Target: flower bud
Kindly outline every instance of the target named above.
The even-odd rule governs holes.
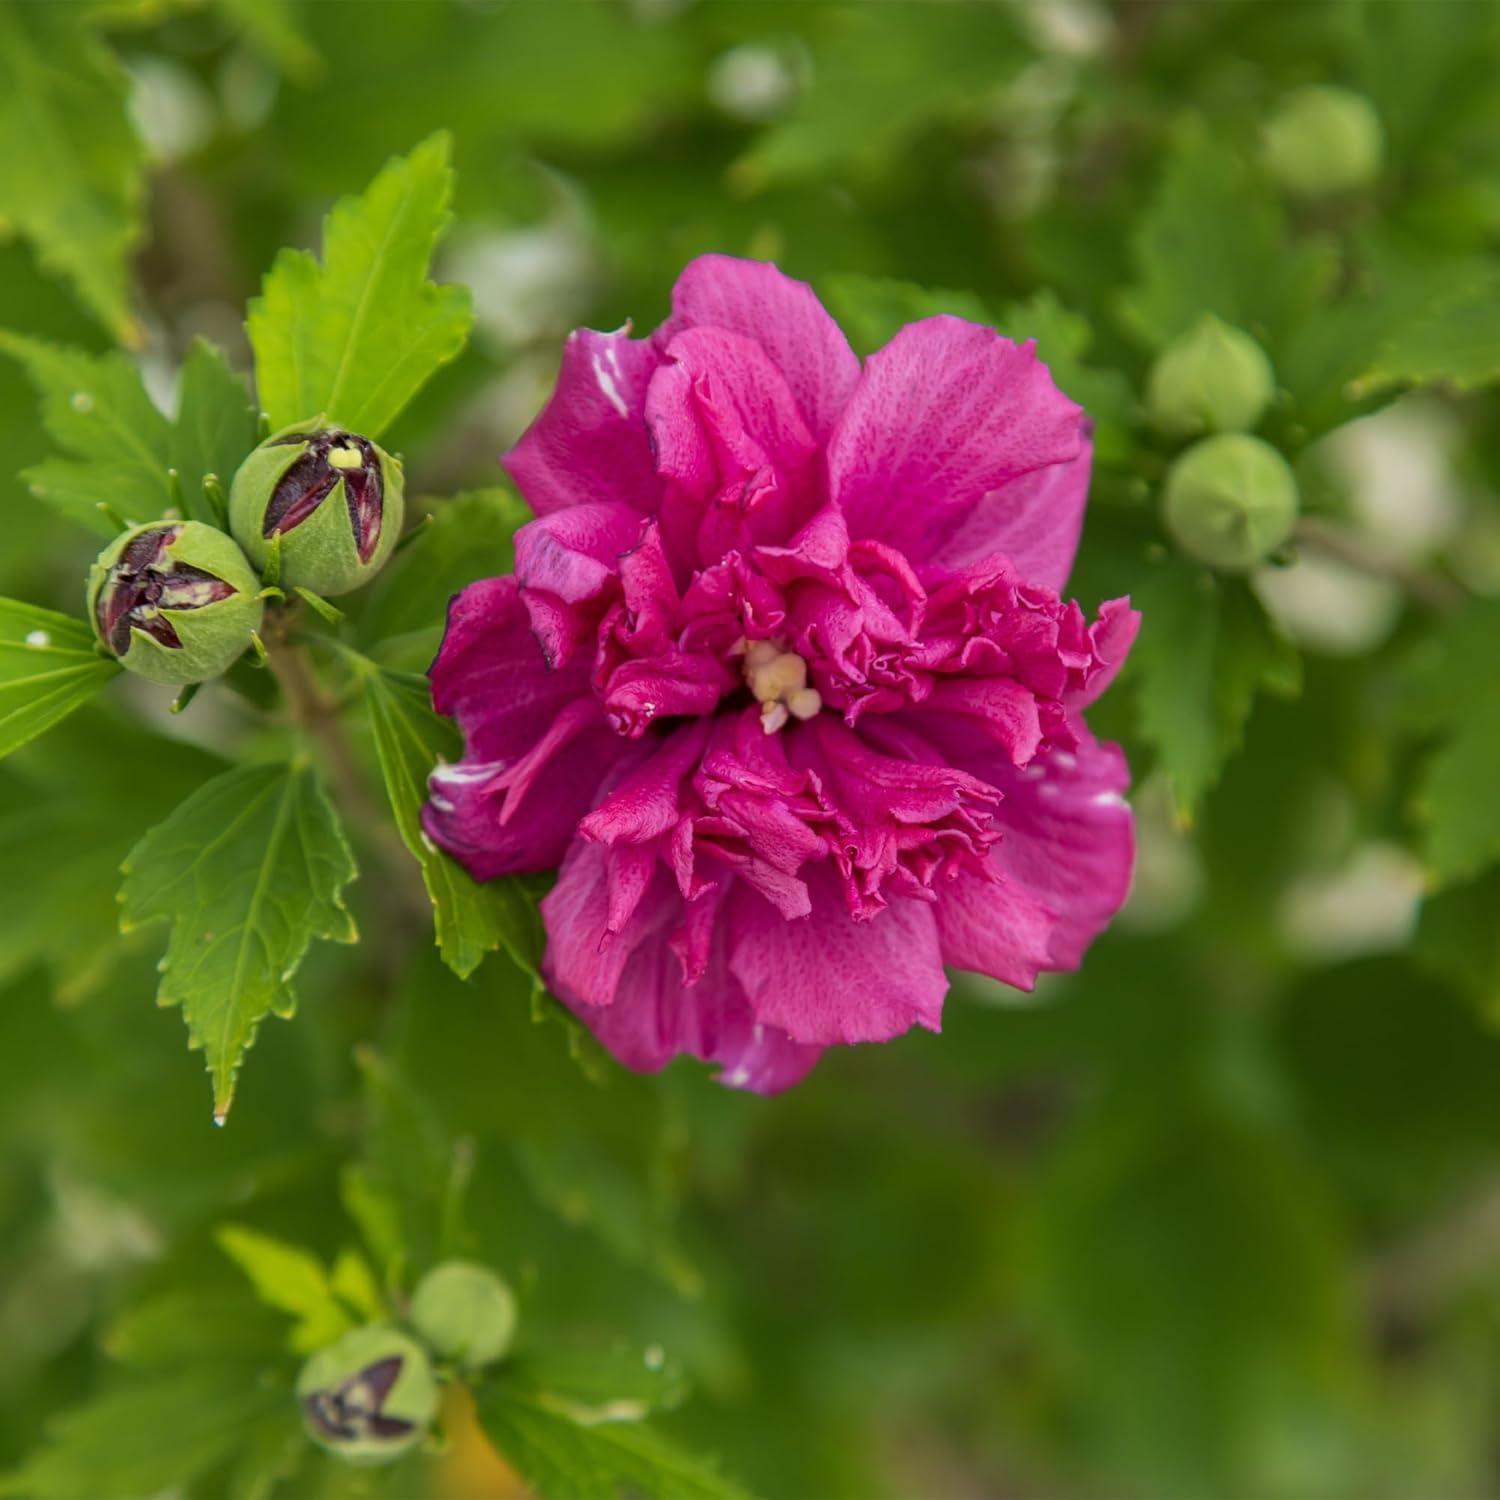
[[[100,641],[127,669],[153,681],[174,686],[204,681],[224,673],[250,644],[264,614],[259,582],[243,553],[229,536],[201,522],[159,521],[124,532],[102,552],[90,571],[86,605]]]
[[[1152,416],[1162,430],[1176,436],[1249,430],[1258,423],[1274,392],[1274,375],[1266,354],[1250,335],[1206,313],[1192,329],[1176,338],[1160,352],[1150,374],[1147,399]]]
[[[516,1322],[516,1303],[508,1284],[485,1266],[460,1261],[446,1261],[429,1272],[416,1287],[409,1312],[414,1328],[440,1356],[474,1368],[501,1358],[509,1349]]]
[[[323,417],[275,433],[250,453],[232,482],[229,511],[231,530],[256,567],[264,568],[274,538],[280,535],[280,586],[303,587],[323,596],[339,595],[369,581],[384,565],[398,541],[404,514],[402,465],[365,437],[327,426]]]
[[[1350,192],[1370,186],[1379,174],[1383,155],[1383,130],[1372,104],[1358,93],[1337,86],[1312,86],[1293,91],[1281,101],[1265,130],[1266,161],[1273,176],[1288,191],[1300,197],[1315,198]]]
[[[412,1339],[387,1325],[374,1325],[353,1330],[330,1347],[312,1356],[301,1369],[296,1388],[307,1433],[321,1446],[356,1464],[376,1464],[391,1461],[423,1439],[437,1411],[438,1389],[426,1352]]]
[[[1226,434],[1201,440],[1179,457],[1169,471],[1166,484],[1165,522],[1175,541],[1188,553],[1222,570],[1244,570],[1260,562],[1286,540],[1298,515],[1298,491],[1293,473],[1279,453],[1262,440],[1245,434]]]

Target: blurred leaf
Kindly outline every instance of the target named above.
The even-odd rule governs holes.
[[[981,116],[985,100],[999,95],[1008,77],[1027,58],[1014,18],[1003,7],[983,5],[926,5],[918,6],[835,7],[826,14],[826,30],[814,41],[809,83],[802,97],[765,131],[734,167],[735,181],[752,188],[826,174],[848,173],[868,177],[890,169],[892,161],[921,131],[936,122],[961,122]]]
[[[250,42],[292,78],[305,82],[315,81],[322,72],[322,60],[302,29],[293,0],[212,0],[216,7],[236,23]]]
[[[0,1495],[24,1495],[34,1500],[100,1500],[100,1496],[147,1496],[170,1492],[191,1484],[234,1457],[269,1428],[289,1443],[297,1432],[296,1407],[288,1391],[266,1387],[242,1368],[205,1365],[191,1370],[134,1379],[57,1418],[46,1445],[28,1459],[19,1472],[0,1478]]]
[[[1373,362],[1361,371],[1355,383],[1356,395],[1392,385],[1442,383],[1462,392],[1493,384],[1500,376],[1500,261],[1483,274],[1478,273],[1477,283],[1454,285],[1451,281],[1442,299],[1384,338]]]
[[[1500,683],[1475,665],[1489,660],[1500,630],[1500,603],[1478,599],[1440,625],[1416,653],[1409,667],[1407,709],[1416,726],[1440,734],[1444,741],[1428,763],[1415,806],[1426,831],[1424,855],[1439,884],[1467,880],[1500,858],[1500,801],[1493,793],[1494,768],[1500,758]]]
[[[387,659],[392,644],[400,643],[403,662],[414,655],[424,669],[435,653],[450,599],[469,583],[513,570],[512,538],[516,529],[531,518],[529,508],[510,490],[496,487],[467,492],[433,503],[430,514],[363,597],[358,624],[361,639],[381,649]]]
[[[231,770],[199,789],[132,850],[124,865],[122,929],[164,920],[172,924],[157,1003],[182,1006],[193,1047],[203,1047],[213,1082],[215,1119],[223,1121],[232,1100],[239,1064],[266,1012],[289,1016],[296,1005],[290,983],[314,937],[353,943],[357,935],[340,893],[357,872],[339,823],[309,764],[250,765]]]
[[[220,1247],[248,1277],[261,1301],[297,1320],[288,1338],[294,1352],[309,1354],[332,1343],[353,1326],[352,1318],[339,1300],[322,1263],[311,1251],[242,1226],[222,1225],[215,1234]]]
[[[1301,664],[1296,650],[1277,630],[1242,579],[1216,577],[1204,569],[1174,557],[1141,574],[1131,593],[1132,604],[1142,612],[1142,628],[1127,665],[1136,689],[1141,735],[1156,749],[1182,815],[1190,819],[1204,792],[1215,782],[1226,759],[1239,748],[1255,697],[1262,690],[1293,698],[1301,689]]]
[[[167,470],[171,462],[171,426],[147,395],[137,367],[123,354],[91,355],[0,330],[0,351],[22,362],[42,398],[42,416],[49,435],[69,458],[50,458],[26,471],[33,495],[102,536],[114,536],[118,528],[97,509],[104,501],[131,522],[157,519],[175,502]]]
[[[279,1360],[287,1347],[284,1320],[250,1299],[248,1288],[232,1292],[195,1286],[175,1288],[131,1305],[111,1321],[102,1340],[106,1351],[115,1361],[141,1370],[180,1370],[186,1365],[200,1362],[223,1365],[239,1362],[260,1366]]]
[[[120,342],[136,343],[141,333],[130,308],[129,261],[139,234],[145,155],[127,114],[127,78],[104,46],[83,26],[80,7],[39,0],[11,0],[0,9],[0,166],[0,221],[10,221],[35,244],[41,265],[70,279],[82,300]]]
[[[905,324],[942,313],[989,325],[995,320],[980,298],[973,292],[926,288],[907,282],[846,272],[820,278],[819,288],[829,310],[844,331],[856,353],[866,356],[890,341]]]
[[[1189,119],[1175,134],[1155,197],[1137,225],[1132,241],[1138,281],[1120,297],[1120,311],[1129,330],[1148,346],[1159,346],[1210,312],[1270,344],[1274,363],[1283,333],[1296,328],[1324,293],[1336,266],[1329,252],[1317,243],[1290,244],[1277,200],[1240,152],[1213,134],[1201,120]]]
[[[422,829],[421,810],[427,794],[427,778],[440,756],[456,757],[462,748],[453,726],[432,712],[426,680],[400,677],[369,666],[359,672],[376,748],[396,825],[405,844],[421,865],[424,884],[434,907],[437,942],[445,962],[462,978],[470,975],[488,953],[503,945],[511,953],[527,953],[530,925],[523,912],[528,899],[513,880],[480,885],[453,859],[435,846]]]
[[[1415,946],[1416,957],[1449,982],[1468,993],[1492,1025],[1500,1025],[1500,868],[1492,868],[1475,881],[1451,887],[1428,897],[1423,904]]]
[[[249,310],[247,328],[254,348],[260,402],[274,430],[324,413],[333,421],[377,439],[437,369],[458,355],[465,344],[472,316],[466,289],[432,284],[426,277],[434,246],[448,224],[452,185],[448,137],[440,134],[387,165],[362,197],[341,199],[325,221],[322,265],[307,251],[285,250],[277,258]]]
[[[687,1454],[642,1422],[594,1417],[540,1384],[524,1368],[511,1368],[478,1389],[476,1399],[480,1423],[499,1453],[516,1468],[539,1500],[624,1500],[633,1495],[668,1496],[678,1500],[743,1500],[745,1492],[721,1476],[714,1466]]]
[[[526,1355],[526,1375],[537,1388],[549,1391],[579,1413],[579,1420],[586,1420],[587,1413],[597,1413],[597,1420],[637,1420],[651,1412],[670,1410],[681,1404],[688,1391],[682,1370],[668,1361],[662,1348],[620,1344],[604,1348],[591,1344],[585,1347],[567,1348],[555,1345]]]
[[[182,367],[178,416],[170,441],[170,465],[177,473],[186,517],[223,528],[227,520],[205,495],[202,481],[206,475],[216,476],[226,494],[237,469],[257,442],[256,417],[243,381],[230,370],[222,352],[204,340],[196,338]]]
[[[40,734],[84,704],[121,670],[117,662],[96,652],[93,630],[77,619],[16,601],[0,598],[0,759]]]

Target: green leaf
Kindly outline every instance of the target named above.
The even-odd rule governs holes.
[[[1449,281],[1445,296],[1384,338],[1378,353],[1354,382],[1356,395],[1397,385],[1444,384],[1460,391],[1475,390],[1500,380],[1500,265],[1491,265],[1485,273],[1473,273],[1466,284]]]
[[[295,1004],[291,982],[313,938],[355,942],[357,932],[340,894],[357,872],[336,816],[308,763],[248,766],[229,771],[200,788],[132,850],[124,865],[122,930],[162,920],[172,923],[157,1003],[182,1006],[193,1048],[203,1048],[213,1084],[215,1119],[222,1121],[230,1106],[241,1059],[265,1014],[291,1015]]]
[[[383,662],[425,668],[435,653],[450,598],[471,582],[513,570],[513,535],[517,528],[532,518],[529,509],[511,490],[495,487],[458,494],[450,499],[433,502],[428,516],[360,600],[359,639],[379,648]]]
[[[329,1345],[355,1324],[335,1293],[334,1287],[321,1261],[308,1250],[242,1226],[230,1224],[219,1227],[215,1236],[221,1249],[235,1262],[250,1280],[260,1301],[296,1319],[289,1341],[294,1352],[307,1354]]]
[[[10,221],[33,243],[43,268],[68,278],[83,302],[121,342],[137,343],[141,333],[130,308],[129,263],[140,232],[145,153],[126,112],[127,78],[105,47],[82,25],[78,7],[39,0],[0,6],[0,142],[0,222]]]
[[[826,305],[858,354],[865,356],[886,344],[905,324],[943,313],[984,324],[993,324],[993,315],[974,292],[923,287],[911,282],[852,273],[837,273],[821,278],[818,286]]]
[[[13,600],[0,599],[0,759],[79,708],[121,670],[118,663],[97,653],[94,634],[86,624],[72,617]]]
[[[153,1377],[136,1377],[58,1418],[51,1426],[46,1445],[28,1459],[20,1471],[0,1478],[0,1495],[23,1495],[32,1500],[98,1500],[102,1496],[143,1496],[179,1492],[243,1452],[251,1442],[279,1432],[284,1445],[296,1441],[296,1408],[287,1391],[263,1384],[242,1366],[216,1367],[210,1364]]]
[[[1136,227],[1132,240],[1138,280],[1119,300],[1126,326],[1148,346],[1159,346],[1210,312],[1271,344],[1274,358],[1280,335],[1296,328],[1322,295],[1337,268],[1331,253],[1318,243],[1289,244],[1279,203],[1242,153],[1216,137],[1198,119],[1188,119],[1174,138],[1158,192]]]
[[[1243,579],[1222,579],[1175,557],[1142,575],[1132,589],[1132,604],[1142,612],[1141,633],[1131,653],[1129,671],[1135,683],[1141,735],[1156,748],[1182,817],[1190,819],[1204,792],[1215,782],[1226,760],[1240,746],[1254,698],[1262,690],[1293,698],[1301,689],[1301,663],[1295,648],[1278,632]]]
[[[1425,965],[1464,991],[1492,1025],[1500,1025],[1500,867],[1492,868],[1476,880],[1435,893],[1424,902],[1415,944],[1416,955]]]
[[[239,466],[257,442],[256,417],[243,381],[231,371],[222,352],[201,338],[195,340],[181,370],[178,418],[168,447],[171,464],[179,479],[184,513],[190,518],[223,528],[226,519],[205,493],[203,479],[210,474],[216,477],[227,490]]]
[[[714,1465],[686,1453],[642,1421],[601,1417],[608,1407],[586,1408],[545,1388],[524,1366],[510,1369],[475,1394],[480,1423],[491,1442],[541,1500],[622,1500],[637,1495],[663,1500],[744,1500],[745,1492],[720,1474]]]
[[[1500,761],[1500,685],[1479,665],[1491,659],[1500,630],[1500,603],[1479,599],[1445,622],[1418,648],[1407,672],[1407,715],[1417,727],[1439,734],[1443,741],[1428,763],[1415,806],[1425,829],[1425,858],[1432,874],[1441,886],[1470,879],[1500,859],[1500,803],[1493,791],[1495,768]]]
[[[363,196],[340,201],[325,222],[322,265],[308,251],[286,250],[277,257],[248,313],[247,327],[255,353],[260,403],[275,429],[323,413],[339,423],[377,439],[434,372],[462,351],[471,321],[469,297],[464,288],[435,286],[426,278],[434,245],[448,223],[452,183],[447,136],[440,134],[387,165]]]
[[[400,835],[421,866],[424,883],[434,908],[437,944],[445,962],[463,978],[474,971],[487,953],[503,946],[513,954],[526,955],[530,941],[529,925],[524,920],[525,895],[510,881],[481,885],[424,834],[420,814],[426,798],[427,778],[440,756],[456,757],[462,749],[455,729],[430,709],[427,683],[370,668],[360,673],[383,778]]]
[[[42,418],[49,434],[68,458],[51,458],[25,471],[34,496],[101,535],[113,535],[117,528],[97,508],[104,501],[130,521],[155,520],[175,501],[168,471],[172,461],[171,425],[149,398],[135,364],[123,354],[90,355],[0,329],[0,350],[21,362],[42,398]]]

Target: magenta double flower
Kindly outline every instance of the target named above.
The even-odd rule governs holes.
[[[1087,423],[1031,349],[955,317],[912,323],[862,365],[811,289],[767,265],[708,255],[678,278],[670,319],[647,339],[579,330],[568,339],[555,394],[505,463],[538,518],[516,534],[516,575],[481,581],[456,596],[432,677],[434,704],[464,729],[466,757],[432,775],[426,829],[479,879],[562,866],[544,903],[547,982],[624,1064],[654,1071],[682,1052],[719,1064],[724,1083],[769,1093],[801,1079],[826,1045],[887,1040],[916,1025],[938,1030],[949,964],[1029,989],[1040,971],[1070,969],[1124,899],[1134,852],[1123,755],[1091,737],[1081,716],[1125,658],[1139,619],[1122,599],[1104,605],[1093,623],[1060,596],[1078,541],[1092,457]]]

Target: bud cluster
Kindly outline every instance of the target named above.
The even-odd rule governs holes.
[[[418,1282],[410,1304],[410,1322],[416,1338],[384,1322],[356,1329],[311,1357],[301,1370],[296,1389],[307,1434],[319,1445],[358,1465],[393,1461],[425,1438],[438,1411],[438,1378],[433,1367],[434,1358],[470,1369],[494,1362],[508,1351],[516,1324],[516,1303],[508,1284],[486,1267],[467,1262],[445,1261]]]

